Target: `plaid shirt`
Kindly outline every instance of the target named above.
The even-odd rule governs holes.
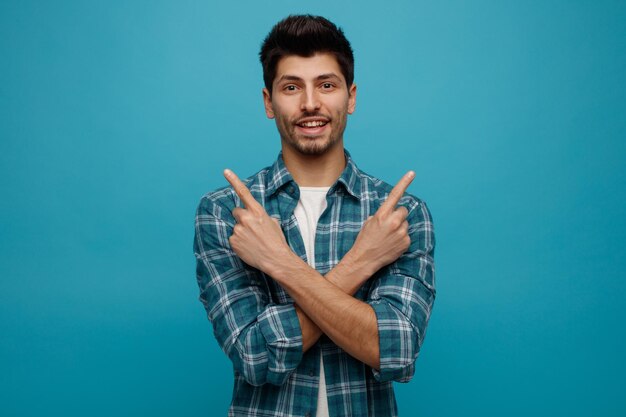
[[[318,395],[320,354],[323,358],[330,416],[396,416],[397,410],[392,381],[408,382],[414,374],[414,364],[423,341],[435,296],[433,227],[429,211],[422,201],[406,192],[399,203],[408,209],[410,247],[398,260],[380,270],[353,295],[372,306],[376,316],[379,334],[380,370],[376,370],[353,358],[324,335],[306,353],[302,352],[302,334],[293,301],[287,292],[269,276],[241,261],[230,247],[229,240],[236,222],[230,210],[243,204],[229,185],[202,196],[196,215],[194,249],[197,262],[197,281],[200,291],[199,297],[207,312],[219,345],[234,364],[234,393],[228,416],[315,416]],[[344,150],[347,164],[340,177],[327,193],[327,208],[318,221],[315,243],[315,269],[323,275],[330,271],[351,248],[365,220],[376,212],[393,187],[357,169],[348,151]],[[243,181],[270,216],[279,219],[287,241],[292,250],[306,262],[305,247],[293,212],[299,199],[299,188],[285,166],[281,151],[276,162]]]

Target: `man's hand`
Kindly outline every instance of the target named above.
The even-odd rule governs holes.
[[[381,268],[398,259],[409,247],[411,242],[408,233],[408,223],[406,219],[409,211],[404,207],[395,208],[400,199],[415,176],[414,171],[409,171],[399,180],[390,193],[387,199],[379,208],[375,214],[366,220],[350,251],[350,255],[358,262],[367,262],[370,266],[372,275]]]
[[[285,239],[284,235],[278,220],[269,216],[265,210],[254,198],[243,182],[231,170],[225,169],[224,176],[232,186],[246,208],[234,208],[232,213],[237,222],[234,227],[233,233],[229,239],[231,247],[240,258],[249,265],[262,271],[266,272],[266,263],[270,260],[285,259],[286,255],[293,253]]]

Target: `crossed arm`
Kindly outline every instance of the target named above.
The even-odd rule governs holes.
[[[247,264],[264,272],[278,282],[294,300],[302,334],[303,352],[311,347],[323,333],[354,357],[375,369],[380,369],[379,332],[375,310],[370,305],[352,296],[376,271],[394,261],[408,249],[411,242],[408,234],[407,209],[403,207],[395,208],[414,176],[413,172],[408,172],[398,183],[376,213],[366,221],[352,248],[335,268],[324,277],[299,258],[290,248],[277,221],[269,216],[233,172],[226,170],[225,175],[244,204],[246,208],[235,208],[232,213],[237,222],[229,239],[232,250]]]

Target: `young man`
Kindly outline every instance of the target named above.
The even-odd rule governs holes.
[[[392,381],[407,382],[414,374],[414,363],[421,347],[435,297],[434,276],[434,235],[430,214],[424,202],[404,191],[415,176],[411,170],[393,187],[359,170],[342,142],[348,114],[354,113],[356,101],[352,50],[342,31],[323,17],[291,16],[278,23],[265,39],[260,53],[264,76],[263,99],[267,116],[276,121],[282,149],[275,162],[242,182],[232,170],[223,171],[230,185],[205,195],[198,206],[194,246],[200,295],[220,346],[233,363],[235,385],[229,416],[395,416],[397,412]]]

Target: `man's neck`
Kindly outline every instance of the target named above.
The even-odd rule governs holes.
[[[339,177],[345,168],[346,164],[343,143],[339,142],[322,155],[307,155],[300,153],[289,146],[283,144],[282,148],[285,165],[297,184],[304,187],[315,187],[332,186]]]

